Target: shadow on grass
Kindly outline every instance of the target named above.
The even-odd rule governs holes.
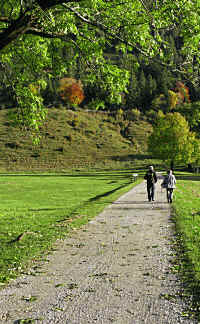
[[[92,202],[97,201],[102,198],[106,197],[123,188],[124,188],[130,184],[131,184],[131,182],[127,182],[127,183],[120,186],[112,190],[106,192],[102,194],[101,194],[89,199],[87,202],[88,203]]]
[[[66,210],[66,207],[61,207],[57,208],[41,208],[31,209],[33,208],[27,210],[30,211],[35,211],[33,212],[37,211],[39,212],[40,211],[47,211],[62,210]]]
[[[92,203],[97,204],[105,204],[105,202],[104,201],[100,202],[100,199],[107,197],[112,194],[118,191],[119,190],[124,188],[131,184],[133,182],[128,181],[128,182],[122,185],[121,185],[114,189],[103,193],[103,194],[96,195],[96,196],[89,199],[83,202],[74,208],[67,216],[67,217],[56,222],[60,222],[64,221],[70,217],[72,217],[78,213],[78,211],[82,209],[88,205]],[[110,201],[106,201],[106,203],[110,203],[108,202]],[[109,202],[111,203],[114,201]]]
[[[84,207],[93,202],[96,202],[102,198],[106,197],[131,184],[133,182],[128,182],[112,190],[107,191],[102,194],[100,194],[85,201],[79,205],[75,207],[75,208],[70,214],[67,218],[74,214],[79,209]],[[49,211],[60,210],[64,210],[67,208],[63,207],[59,207],[57,208],[38,208],[34,209],[32,208],[28,210],[31,211],[38,212],[43,211]],[[57,222],[61,222],[63,220],[60,220]],[[113,201],[109,202],[112,203],[112,202]],[[102,203],[104,203],[103,201]]]

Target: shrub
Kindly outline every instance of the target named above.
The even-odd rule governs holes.
[[[119,108],[121,109],[119,109],[116,111],[116,115],[115,116],[117,121],[123,121],[124,117],[123,119],[124,112],[123,109]]]
[[[157,117],[157,112],[154,110],[152,109],[148,111],[147,110],[146,115],[149,121],[154,121]]]
[[[139,119],[141,115],[141,111],[139,110],[140,109],[134,108],[132,109],[127,112],[127,118],[128,120],[135,121]]]
[[[90,110],[94,110],[105,109],[105,103],[102,101],[98,99],[93,99],[88,103],[87,108]]]
[[[84,97],[83,87],[81,82],[82,81],[71,78],[64,78],[59,81],[59,92],[61,97],[63,101],[68,102],[75,105],[78,105],[83,101]]]
[[[163,118],[164,116],[164,114],[162,110],[160,110],[157,112],[157,116],[158,120],[159,118]]]
[[[80,119],[79,115],[75,115],[73,121],[72,120],[72,125],[75,129],[76,128],[80,125]]]

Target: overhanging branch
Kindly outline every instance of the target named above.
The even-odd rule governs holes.
[[[0,37],[0,50],[1,50],[12,42],[14,41],[20,36],[28,32],[37,20],[37,19],[38,18],[33,16],[33,12],[35,8],[35,6],[39,5],[42,10],[44,10],[44,11],[53,7],[60,4],[72,2],[75,3],[81,2],[83,0],[33,0],[31,4],[24,12],[21,11],[19,16],[17,19],[13,20],[12,21],[11,17],[0,16],[0,22],[4,22],[9,24],[10,25],[6,28],[1,30]]]
[[[63,40],[64,41],[68,41],[70,40],[75,41],[77,37],[76,36],[75,34],[71,33],[66,34],[64,33],[54,33],[43,31],[33,27],[31,27],[24,33],[26,34],[30,34],[38,36],[45,38],[58,38]]]
[[[148,58],[148,59],[152,59],[152,58],[148,53],[143,50],[138,46],[117,35],[116,36],[116,32],[112,32],[104,25],[103,24],[96,21],[89,20],[89,19],[81,15],[77,10],[66,4],[63,4],[63,6],[75,14],[75,16],[85,23],[89,25],[93,26],[104,32],[105,32],[105,34],[109,36],[113,39],[120,41],[123,44],[132,48],[132,50],[128,50],[128,53],[135,55],[136,54],[140,54]],[[158,61],[157,62],[164,67],[168,68],[171,70],[173,70],[173,65],[166,63],[160,61],[162,60],[156,59],[154,57],[154,61]],[[186,72],[182,71],[176,67],[174,70],[178,71],[183,74]]]
[[[30,15],[26,15],[28,14],[25,12],[22,14],[21,14],[19,18],[15,20],[12,20],[9,26],[0,33],[0,50],[7,46],[9,44],[13,41],[17,39],[18,37],[26,32],[30,25]]]
[[[89,25],[91,25],[106,33],[106,34],[114,39],[118,40],[123,43],[133,48],[133,50],[135,53],[136,54],[141,54],[145,56],[149,57],[147,53],[142,50],[138,47],[127,41],[116,35],[116,33],[113,33],[109,31],[105,25],[96,21],[92,21],[84,17],[76,10],[67,5],[63,4],[63,6],[75,14],[80,20]]]
[[[73,2],[77,3],[83,1],[81,0],[36,0],[37,4],[44,10],[50,9],[51,8],[57,5],[59,5],[65,3]]]

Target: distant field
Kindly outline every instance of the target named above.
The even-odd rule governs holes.
[[[0,283],[6,282],[17,274],[25,270],[26,263],[42,255],[46,251],[50,249],[57,238],[62,238],[74,227],[78,227],[85,223],[104,209],[106,205],[110,203],[123,193],[127,191],[134,185],[131,181],[131,171],[125,172],[107,172],[91,173],[68,175],[35,175],[1,176],[0,179],[0,252]]]

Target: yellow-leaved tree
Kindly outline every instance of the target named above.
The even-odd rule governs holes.
[[[179,98],[177,93],[171,90],[168,90],[169,99],[169,103],[170,109],[171,110],[178,104],[178,100]]]
[[[174,164],[179,162],[188,163],[193,163],[199,159],[200,153],[200,141],[195,137],[195,133],[190,131],[188,123],[184,117],[180,113],[177,112],[173,113],[169,113],[163,116],[160,116],[153,127],[153,131],[148,140],[148,149],[155,157],[167,162],[171,164],[171,168],[173,168]]]

